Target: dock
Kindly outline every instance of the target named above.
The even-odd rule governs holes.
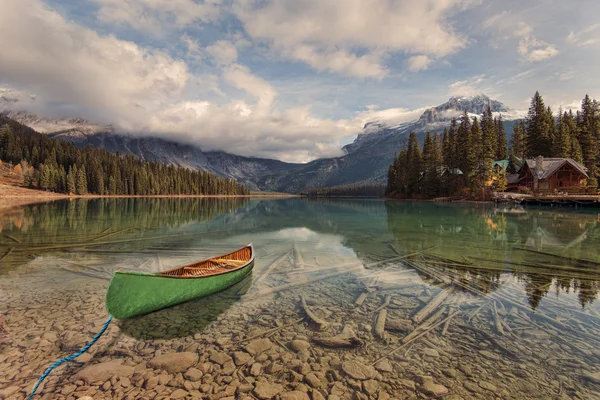
[[[569,195],[565,194],[539,195],[533,195],[505,192],[495,194],[492,198],[492,202],[499,204],[507,203],[512,204],[539,206],[568,207],[572,207],[576,208],[583,207],[596,207],[600,208],[600,195]]]

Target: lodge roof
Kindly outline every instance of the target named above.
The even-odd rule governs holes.
[[[534,176],[541,180],[547,179],[566,163],[571,165],[583,175],[588,179],[587,168],[581,164],[570,158],[546,158],[540,157],[541,167],[538,171],[537,166],[537,159],[527,159],[526,162],[528,167],[531,171]]]

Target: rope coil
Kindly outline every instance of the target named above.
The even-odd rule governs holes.
[[[104,324],[101,330],[97,333],[93,339],[80,350],[78,352],[57,361],[50,366],[39,379],[33,389],[27,400],[31,400],[35,394],[40,385],[53,369],[59,366],[64,363],[72,360],[76,358],[87,351],[104,333],[112,320],[112,315]]]

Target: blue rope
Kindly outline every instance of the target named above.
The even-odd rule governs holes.
[[[35,394],[39,386],[43,381],[49,374],[53,369],[64,363],[72,360],[76,358],[85,352],[101,337],[108,327],[112,319],[111,315],[105,323],[103,327],[89,343],[76,353],[69,356],[61,359],[52,364],[44,373],[39,379],[36,384],[32,391],[27,400],[31,400]]]

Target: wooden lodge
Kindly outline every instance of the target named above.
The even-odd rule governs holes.
[[[512,177],[514,182],[509,182],[521,186],[525,186],[536,193],[546,193],[561,192],[571,194],[582,194],[586,192],[586,185],[589,178],[586,168],[581,164],[569,158],[546,158],[539,156],[535,159],[527,159],[520,170],[517,177]]]

